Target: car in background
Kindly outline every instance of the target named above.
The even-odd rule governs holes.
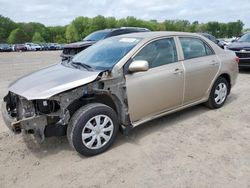
[[[26,48],[25,44],[16,44],[15,47],[15,51],[27,51],[27,46]]]
[[[49,50],[49,47],[47,43],[40,43],[39,45],[41,46],[41,50]]]
[[[56,48],[56,50],[62,50],[63,49],[61,44],[55,43],[54,44]]]
[[[47,43],[48,50],[57,50],[57,48],[55,44],[53,43]]]
[[[197,33],[207,38],[216,44],[223,49],[224,49],[224,43],[223,42],[219,40],[215,37],[212,35],[208,33]]]
[[[224,49],[236,39],[234,38],[219,38],[218,40],[221,42],[224,47]]]
[[[218,39],[219,41],[220,46],[221,45],[223,49],[226,49],[224,48],[230,44],[230,42],[229,42],[224,39]]]
[[[0,52],[11,52],[12,50],[12,49],[11,45],[7,44],[0,44]]]
[[[239,39],[234,42],[233,42],[226,47],[226,49],[233,51],[234,51],[239,58],[239,67],[250,67],[250,32],[249,32],[240,37]]]
[[[38,51],[42,50],[42,47],[40,45],[33,43],[25,43],[25,45],[28,51]]]
[[[19,133],[23,132],[37,135],[43,138],[51,136],[61,136],[66,135],[71,146],[82,155],[95,155],[106,151],[114,141],[120,128],[127,132],[134,127],[154,119],[204,102],[210,109],[217,109],[223,106],[231,89],[235,85],[238,74],[238,60],[234,52],[223,50],[206,38],[196,34],[177,32],[149,32],[147,33],[135,33],[108,38],[99,42],[76,55],[71,61],[64,61],[23,77],[11,84],[8,89],[8,94],[4,97],[2,109],[3,118],[7,126],[14,132]]]
[[[151,31],[146,28],[134,27],[123,27],[119,28],[107,29],[94,32],[89,35],[82,40],[82,41],[69,44],[66,44],[64,47],[62,54],[61,53],[62,60],[66,60],[70,59],[75,55],[83,50],[84,50],[89,47],[95,43],[99,41],[107,38],[124,34],[134,33],[141,32],[147,32]]]
[[[17,50],[14,49],[16,48],[16,44],[12,44],[10,45],[13,52]]]

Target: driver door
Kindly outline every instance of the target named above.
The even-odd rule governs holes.
[[[126,74],[126,83],[128,102],[130,118],[132,122],[136,122],[175,108],[181,106],[183,102],[184,80],[184,71],[182,63],[178,61],[177,52],[174,39],[172,38],[165,38],[163,39],[159,39],[151,42],[144,47],[134,56],[133,61],[138,60],[146,60],[149,64],[149,70],[144,72],[138,72],[130,73]]]

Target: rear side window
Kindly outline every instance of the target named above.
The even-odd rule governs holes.
[[[155,41],[152,42],[144,47],[133,59],[134,60],[144,60],[148,61],[150,69],[151,68],[152,68],[168,64],[173,63],[178,61],[177,59],[177,55],[175,43],[173,38],[168,38],[166,39],[162,39]]]
[[[207,44],[201,40],[197,38],[185,37],[181,37],[179,38],[182,46],[182,48],[184,55],[184,59],[189,59],[201,57],[205,56],[212,55],[214,54],[213,50]]]

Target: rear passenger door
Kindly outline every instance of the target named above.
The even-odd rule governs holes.
[[[184,59],[185,77],[184,105],[201,100],[207,93],[219,69],[220,63],[212,48],[204,40],[200,38],[186,37],[179,37],[180,42],[182,47]]]

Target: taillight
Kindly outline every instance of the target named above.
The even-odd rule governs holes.
[[[240,61],[239,57],[236,56],[235,58],[235,62],[237,63],[241,62]]]

